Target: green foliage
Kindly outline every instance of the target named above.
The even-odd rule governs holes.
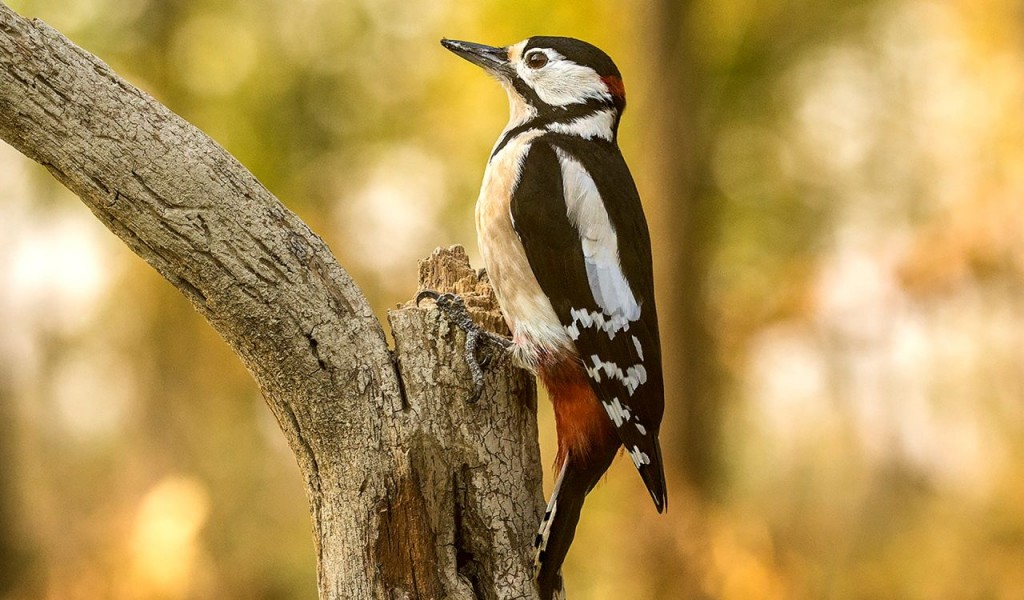
[[[582,37],[608,50],[624,72],[630,102],[621,139],[651,218],[660,291],[679,303],[662,303],[663,337],[691,355],[690,362],[665,359],[680,387],[665,423],[673,510],[657,518],[627,461],[592,496],[566,570],[571,594],[587,598],[1012,598],[1024,585],[1024,566],[1022,352],[1024,248],[1018,198],[1024,186],[1024,62],[1019,14],[1007,2],[938,3],[921,0],[729,0],[625,4],[602,0],[576,3],[329,0],[20,0],[9,4],[20,13],[42,18],[218,140],[326,239],[380,311],[413,295],[415,260],[439,245],[474,245],[472,207],[487,154],[506,118],[501,88],[439,48],[443,36],[504,45],[539,33]],[[302,598],[315,594],[315,563],[302,487],[289,450],[238,360],[178,294],[127,251],[41,169],[0,147],[0,389],[0,472],[0,598]],[[704,465],[718,482],[706,489],[692,473]],[[697,250],[681,257],[683,232],[699,241]],[[659,136],[665,125],[692,138]],[[683,81],[676,97],[658,93]]]

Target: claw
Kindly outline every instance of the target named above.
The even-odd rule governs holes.
[[[430,298],[436,302],[439,298],[442,295],[436,291],[432,290],[422,290],[417,293],[415,300],[415,304],[418,306],[424,298]]]
[[[492,359],[492,354],[488,353],[479,361],[476,356],[481,340],[486,344],[495,344],[503,349],[508,347],[512,342],[502,337],[483,330],[472,321],[461,297],[450,293],[442,293],[432,290],[423,290],[417,293],[415,300],[417,306],[425,297],[434,300],[439,310],[447,315],[450,321],[466,333],[466,340],[464,348],[464,358],[470,371],[473,383],[473,391],[467,401],[474,404],[481,397],[484,387],[484,376],[482,367],[489,365]]]
[[[485,369],[489,367],[493,359],[493,354],[489,352],[485,352],[478,360],[478,363],[481,368]]]

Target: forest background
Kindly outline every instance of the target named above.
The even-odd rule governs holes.
[[[672,498],[670,513],[658,517],[628,461],[619,460],[592,496],[565,569],[571,592],[577,598],[677,598],[695,591],[709,599],[808,598],[1017,598],[1024,587],[1024,67],[1024,2],[1009,0],[639,0],[635,2],[320,0],[13,0],[8,5],[23,15],[41,18],[216,139],[326,240],[381,314],[414,294],[416,261],[439,245],[464,244],[479,265],[471,210],[486,157],[508,114],[501,87],[437,45],[442,36],[502,45],[536,34],[573,35],[606,49],[624,73],[629,104],[619,135],[651,222],[669,389],[663,436]],[[244,367],[186,300],[115,238],[42,168],[0,142],[0,503],[0,599],[183,598],[313,598],[315,566],[307,506],[293,457]],[[554,436],[549,406],[540,402],[541,440],[549,465]]]

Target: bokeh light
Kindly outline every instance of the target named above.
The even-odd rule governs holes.
[[[414,294],[416,261],[436,246],[464,244],[478,264],[472,209],[487,155],[506,119],[505,93],[494,82],[439,48],[441,36],[502,45],[533,34],[569,34],[594,42],[616,57],[630,98],[619,138],[651,219],[670,395],[663,434],[671,490],[669,514],[656,515],[629,461],[619,460],[591,497],[564,571],[572,598],[806,598],[1018,598],[1024,588],[1024,237],[1024,9],[1018,0],[727,0],[425,2],[233,0],[18,0],[8,3],[23,15],[42,18],[211,135],[323,236],[380,314]],[[108,232],[40,167],[0,143],[0,463],[0,598],[305,598],[316,594],[315,561],[302,485],[294,461],[243,367],[191,306]],[[540,403],[542,449],[550,456],[554,436],[548,405]]]

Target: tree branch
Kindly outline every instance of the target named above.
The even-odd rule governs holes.
[[[457,346],[462,332],[449,330],[434,312],[410,307],[391,313],[398,362],[392,360],[382,328],[359,289],[317,236],[214,141],[41,21],[27,21],[0,3],[0,137],[43,166],[86,203],[98,219],[179,289],[235,350],[258,383],[289,442],[303,475],[312,515],[321,598],[532,598],[527,549],[542,508],[532,381],[504,361],[488,375],[488,390],[478,404],[466,405],[468,374]],[[454,279],[464,293],[487,293],[458,252],[436,255],[432,262],[453,261],[466,269]]]

